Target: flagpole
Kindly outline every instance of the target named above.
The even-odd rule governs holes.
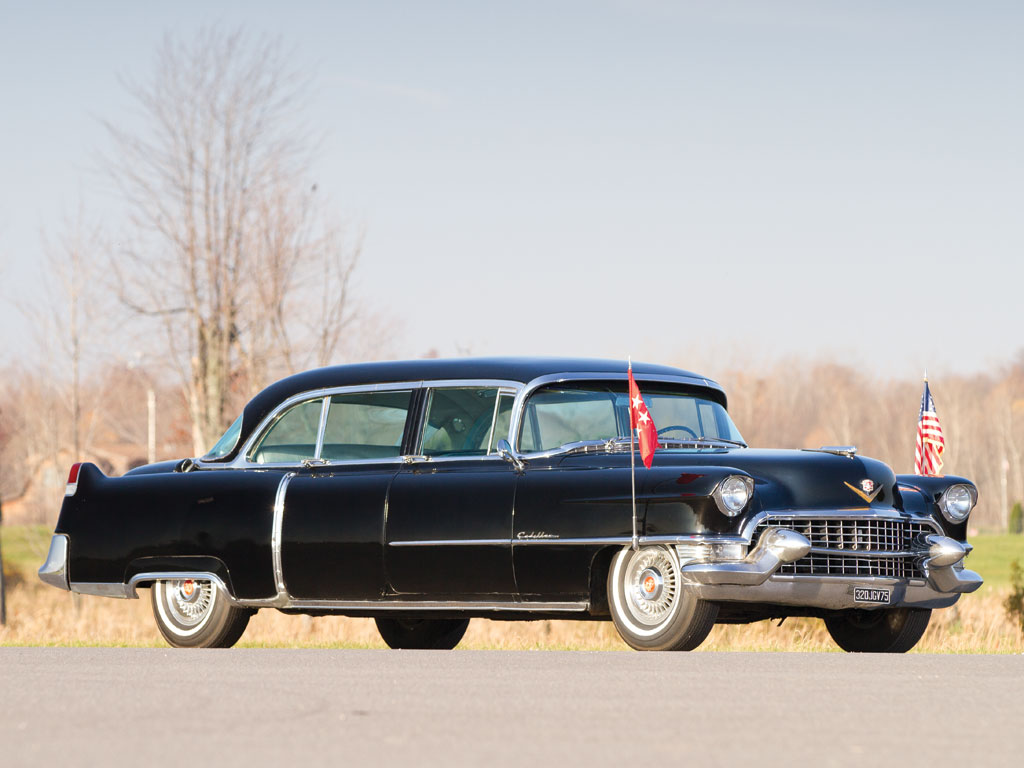
[[[636,552],[638,549],[637,514],[636,509],[635,475],[635,455],[634,442],[633,413],[632,404],[629,402],[630,425],[629,423],[630,445],[631,473],[632,520],[632,549]],[[628,358],[628,371],[631,375],[631,355]],[[627,385],[627,399],[630,395],[629,388]]]

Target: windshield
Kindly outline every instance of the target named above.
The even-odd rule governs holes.
[[[584,441],[629,439],[629,420],[628,399],[625,382],[587,383],[578,385],[560,384],[540,389],[529,398],[524,409],[520,435],[520,451],[527,452],[552,450],[567,444]],[[640,382],[641,391],[657,429],[660,441],[671,447],[676,442],[711,440],[743,443],[742,437],[723,406],[711,399],[667,385]]]
[[[213,460],[222,458],[230,453],[234,448],[238,440],[241,431],[242,421],[242,416],[240,415],[206,455],[202,459]]]

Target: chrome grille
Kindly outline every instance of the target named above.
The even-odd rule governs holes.
[[[770,515],[760,521],[753,534],[751,546],[756,544],[762,533],[769,527],[787,528],[803,535],[811,542],[812,550],[807,556],[793,563],[783,564],[776,573],[787,575],[801,575],[905,578],[924,578],[916,554],[906,554],[914,549],[915,540],[922,534],[937,533],[936,529],[928,523],[898,519],[874,518],[783,517]]]

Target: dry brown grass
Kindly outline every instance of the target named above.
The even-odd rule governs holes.
[[[8,595],[8,625],[0,628],[0,645],[164,646],[154,624],[146,591],[140,600],[118,600],[85,596],[75,598],[30,579],[11,586]],[[953,608],[935,612],[928,630],[916,651],[936,653],[1024,653],[1024,634],[1008,620],[1003,607],[1004,593],[995,590],[965,597]],[[626,650],[610,622],[542,621],[532,622],[501,622],[474,619],[460,648],[521,650],[536,649]],[[273,610],[263,610],[253,618],[240,645],[262,647],[384,647],[371,620],[331,617],[288,616]],[[716,627],[701,650],[836,651],[820,620],[790,618],[781,627],[774,623]]]

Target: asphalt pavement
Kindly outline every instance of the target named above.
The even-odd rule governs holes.
[[[773,653],[681,653],[500,651],[228,650],[1,648],[0,653],[0,766],[414,766],[598,765],[663,766],[885,766],[1019,766],[1024,764],[1024,656],[872,655]]]

